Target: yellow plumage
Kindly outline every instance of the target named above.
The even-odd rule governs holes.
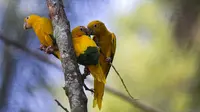
[[[83,26],[79,26],[75,28],[72,31],[72,39],[75,52],[76,56],[79,57],[80,55],[84,55],[87,51],[88,48],[90,47],[97,48],[97,46],[93,40],[89,37],[86,34],[83,30],[84,28]],[[105,76],[99,63],[95,64],[97,65],[85,65],[89,70],[93,76],[95,80],[98,80],[99,82],[106,83],[105,78]],[[84,60],[87,61],[91,61],[89,60]]]
[[[87,26],[90,31],[94,36],[93,40],[97,43],[100,48],[101,53],[100,56],[100,64],[105,75],[106,78],[108,74],[111,66],[111,65],[105,60],[110,58],[111,59],[110,62],[112,63],[116,49],[116,38],[115,34],[108,31],[104,23],[100,21],[97,20],[90,22]],[[103,97],[105,84],[102,83],[96,80],[94,80],[94,89],[98,91],[99,94],[98,94],[94,96],[98,96],[100,100],[96,102],[93,102],[94,107],[95,107],[97,102],[98,106],[100,110],[102,106],[102,101]]]
[[[54,46],[55,44],[55,40],[53,38],[53,27],[50,19],[43,17],[38,16],[38,15],[33,14],[29,16],[24,19],[24,29],[26,29],[33,28],[33,29],[39,40],[41,45],[46,46],[44,47]],[[57,49],[53,54],[58,58],[60,59],[60,53]]]
[[[82,36],[76,38],[74,37],[72,38],[73,42],[73,47],[74,45],[76,55],[79,56],[79,55],[84,53],[89,46],[93,47],[97,47],[96,46],[95,42],[86,35],[82,35]]]
[[[86,51],[89,47],[93,47],[97,49],[98,51],[97,45],[95,43],[90,37],[86,36],[86,33],[85,33],[87,29],[86,28],[82,26],[79,26],[75,28],[72,31],[72,38],[75,52],[77,57],[79,57],[81,55],[86,53]],[[105,75],[99,63],[99,56],[98,59],[98,64],[94,65],[86,65],[86,68],[87,66],[90,72],[93,76],[95,81],[96,82],[102,83],[103,86],[106,82],[105,77]],[[99,107],[101,107],[102,97],[103,96],[101,90],[100,91],[97,87],[96,89],[96,84],[95,82],[94,85],[94,97],[93,104],[94,102],[93,107],[98,101]],[[98,52],[99,54],[99,51]]]

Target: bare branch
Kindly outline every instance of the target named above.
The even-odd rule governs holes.
[[[123,79],[120,74],[112,63],[110,63],[116,73],[120,79],[126,91],[131,98],[134,99],[134,98],[129,91]]]
[[[59,106],[64,110],[67,112],[69,112],[67,108],[65,108],[56,98],[55,101],[57,104]]]
[[[11,88],[11,84],[13,80],[14,74],[13,75],[13,70],[15,70],[15,66],[17,65],[14,64],[14,60],[12,58],[12,54],[8,51],[10,51],[10,46],[6,45],[4,48],[4,56],[3,58],[4,62],[3,66],[0,66],[4,68],[3,73],[3,77],[2,75],[3,80],[2,81],[2,85],[0,91],[0,109],[4,108],[6,108],[4,107],[8,105],[8,101],[9,93]]]
[[[74,51],[72,44],[72,41],[70,29],[70,24],[67,18],[63,8],[63,4],[62,0],[46,0],[49,11],[49,15],[52,20],[52,22],[54,30],[54,37],[56,38],[56,42],[58,46],[61,56],[61,60],[65,78],[65,92],[68,97],[71,109],[71,112],[87,112],[87,98],[82,87],[83,85],[82,79],[81,76]]]
[[[193,42],[194,36],[194,32],[196,29],[196,27],[195,26],[198,20],[199,9],[198,11],[198,9],[200,5],[200,1],[198,0],[193,0],[187,1],[189,0],[179,0],[174,4],[176,8],[176,9],[173,15],[176,19],[175,22],[174,36],[176,40],[176,41],[180,48],[189,49],[192,47],[194,40]]]
[[[86,91],[90,91],[93,95],[94,92],[94,89],[91,89],[88,87],[87,86],[84,82],[84,85],[83,85]]]
[[[118,97],[119,98],[120,98],[129,103],[134,107],[136,107],[145,112],[164,112],[161,110],[153,107],[138,100],[139,99],[132,98],[129,96],[128,96],[121,92],[112,88],[113,87],[105,86],[105,91],[114,95]],[[93,83],[92,80],[88,79],[87,81],[91,84]]]
[[[121,92],[114,89],[108,86],[106,86],[105,89],[106,91],[114,95],[115,95],[120,98],[126,101],[127,102],[128,102],[133,105],[133,106],[138,108],[144,111],[145,112],[164,112],[156,108],[152,107],[149,105],[145,104],[137,99],[130,98],[130,97],[122,93]]]
[[[25,46],[18,43],[14,41],[10,40],[2,35],[0,35],[0,39],[5,42],[5,43],[16,47],[27,53],[31,55],[35,58],[36,58],[41,61],[52,65],[53,66],[58,69],[60,69],[60,66],[59,66],[55,63],[50,60],[45,56],[40,54],[33,51],[32,51]]]

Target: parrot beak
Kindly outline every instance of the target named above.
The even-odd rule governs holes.
[[[93,39],[95,35],[94,35],[92,30],[88,29],[88,35]]]
[[[28,22],[24,22],[23,29],[26,30],[31,28],[32,27],[28,24],[26,23]]]
[[[85,35],[90,35],[89,30],[87,28],[85,32],[87,34]]]
[[[27,23],[25,21],[23,27],[24,30],[29,29],[26,27]]]
[[[92,34],[93,36],[93,31],[89,29],[87,29],[87,35],[91,36]]]
[[[84,27],[83,29],[87,36],[88,34],[89,36],[89,30],[88,29]]]

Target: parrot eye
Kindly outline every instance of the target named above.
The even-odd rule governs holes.
[[[29,16],[27,16],[26,19],[29,19]]]
[[[96,23],[94,26],[95,27],[97,27]]]
[[[81,31],[83,31],[83,28],[80,28]]]

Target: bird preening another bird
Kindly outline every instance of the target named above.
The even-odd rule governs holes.
[[[100,83],[103,85],[105,85],[106,82],[105,77],[106,76],[104,73],[100,64],[100,52],[95,42],[88,36],[87,37],[87,33],[83,31],[87,31],[87,29],[83,26],[78,26],[72,30],[72,37],[74,49],[79,63],[81,63],[80,62],[88,68],[90,73],[92,74],[94,78],[94,82],[96,82]],[[100,109],[101,109],[103,93],[103,91],[98,88],[100,87],[95,86],[95,83],[94,84],[94,98],[93,102],[94,106],[94,108],[97,103],[99,108]]]
[[[91,73],[94,78],[94,94],[93,107],[96,107],[97,104],[99,109],[103,108],[102,107],[102,102],[103,98],[106,79],[108,75],[111,65],[112,61],[113,61],[116,49],[116,39],[115,34],[110,32],[106,27],[104,23],[98,20],[96,20],[91,22],[87,25],[87,28],[83,26],[78,26],[73,29],[71,33],[72,33],[72,41],[77,60],[78,63],[85,66],[86,69]],[[59,59],[60,59],[60,53],[57,46],[55,38],[53,36],[53,27],[50,19],[33,14],[29,16],[27,16],[24,20],[24,30],[32,28],[37,36],[40,42],[40,50],[41,50],[49,54],[52,54]],[[94,34],[94,38],[92,40],[89,36]]]
[[[88,36],[87,35],[87,29],[83,26],[76,26],[72,31],[72,40],[74,48],[75,54],[76,54],[78,63],[83,65],[87,67],[92,75],[93,75],[94,79],[94,80],[98,80],[99,82],[106,83],[105,79],[105,75],[104,75],[103,71],[99,62],[99,58],[100,54],[99,50],[95,42]]]

